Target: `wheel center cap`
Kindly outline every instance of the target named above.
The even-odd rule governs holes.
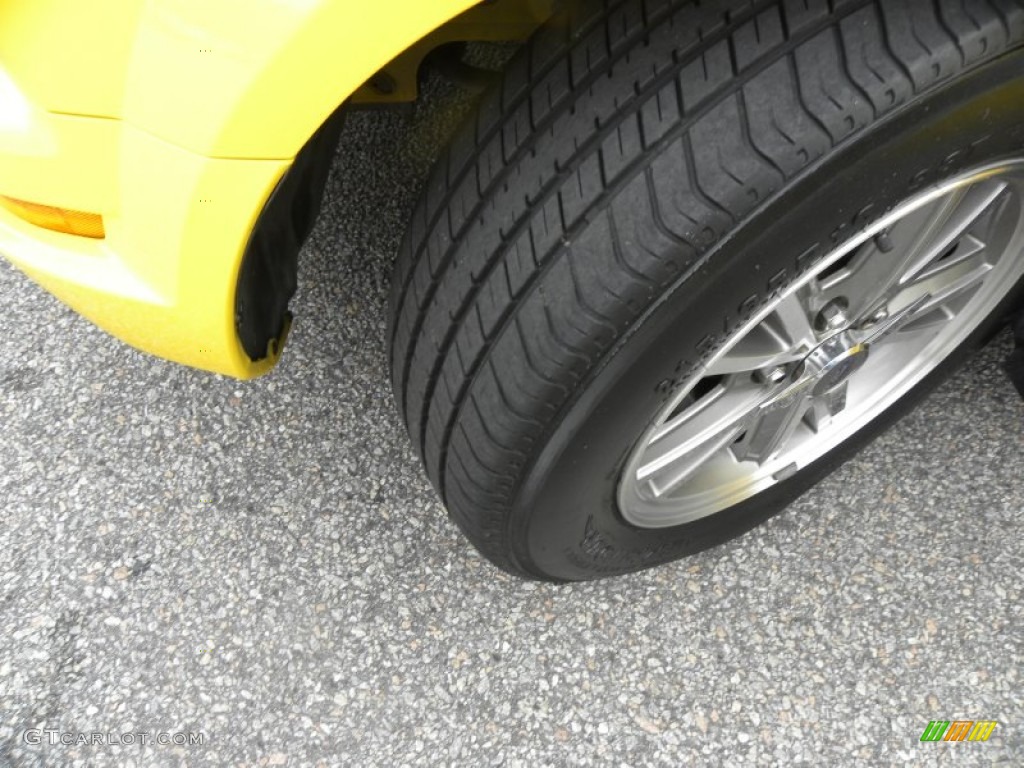
[[[806,370],[815,381],[813,388],[814,395],[822,395],[836,388],[864,365],[868,358],[869,350],[868,346],[853,339],[849,333],[842,332],[825,341],[809,354],[805,360]]]

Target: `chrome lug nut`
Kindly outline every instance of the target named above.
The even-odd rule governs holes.
[[[875,245],[880,252],[885,253],[891,252],[895,247],[892,241],[890,234],[888,230],[883,230],[875,235],[874,240]]]
[[[836,330],[845,327],[850,323],[845,311],[847,307],[845,300],[838,299],[832,301],[820,310],[816,319],[816,325],[819,331]]]
[[[760,383],[767,384],[777,384],[787,379],[789,374],[785,366],[776,366],[765,369],[756,372],[755,377]]]
[[[866,318],[861,324],[861,328],[867,328],[875,325],[889,318],[889,312],[886,306],[877,310]]]

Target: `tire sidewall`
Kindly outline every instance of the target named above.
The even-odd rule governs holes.
[[[693,553],[729,539],[767,519],[840,464],[917,403],[989,337],[1008,309],[1021,299],[1018,285],[995,312],[949,357],[901,399],[840,446],[787,479],[730,508],[697,521],[672,528],[640,529],[624,521],[616,505],[617,484],[634,444],[666,402],[744,322],[834,248],[914,194],[965,171],[1021,152],[1024,142],[1024,54],[1021,50],[960,76],[908,104],[826,156],[759,209],[704,255],[698,265],[666,291],[605,359],[573,402],[566,406],[542,452],[532,464],[513,505],[508,534],[520,566],[544,579],[578,580],[633,571]]]

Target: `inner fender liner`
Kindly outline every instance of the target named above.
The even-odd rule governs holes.
[[[235,326],[242,347],[254,362],[275,352],[290,324],[291,316],[287,304],[296,291],[298,254],[318,215],[332,157],[338,142],[344,114],[343,104],[324,123],[297,154],[291,167],[279,182],[267,201],[249,238],[239,274],[235,299]]]

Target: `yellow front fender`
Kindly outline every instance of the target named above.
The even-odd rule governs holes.
[[[242,378],[258,375],[272,367],[278,352],[255,362],[240,345],[235,324],[235,292],[246,244],[265,202],[306,142],[336,108],[388,62],[472,5],[472,0],[380,0],[362,4],[347,0],[118,0],[10,0],[0,5],[0,195],[38,206],[64,207],[102,217],[105,238],[97,240],[45,230],[17,217],[30,206],[0,208],[0,252],[52,292],[100,326],[138,348],[186,364]],[[534,0],[497,0],[526,4]]]
[[[146,5],[140,17],[125,98],[125,120],[186,149],[213,157],[290,159],[334,109],[380,68],[416,41],[473,5],[473,0],[376,0],[370,3],[347,0],[162,0]]]

